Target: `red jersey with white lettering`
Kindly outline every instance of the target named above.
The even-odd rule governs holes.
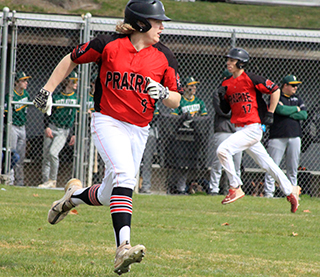
[[[261,120],[264,116],[267,109],[266,103],[262,97],[262,94],[272,94],[279,87],[271,81],[261,76],[256,75],[252,73],[243,72],[239,77],[235,78],[232,76],[222,82],[222,86],[227,87],[225,98],[229,104],[231,108],[231,123],[245,125],[256,123],[261,123]]]
[[[142,127],[147,126],[152,119],[155,108],[155,100],[150,97],[145,89],[146,85],[146,76],[168,88],[172,91],[182,93],[178,71],[178,64],[172,52],[160,42],[147,48],[137,51],[132,44],[129,36],[120,34],[114,34],[112,35],[101,35],[94,39],[86,43],[79,45],[72,51],[71,56],[72,61],[78,64],[93,62],[97,63],[99,67],[98,77],[96,81],[94,99],[96,111],[122,121],[130,123]]]

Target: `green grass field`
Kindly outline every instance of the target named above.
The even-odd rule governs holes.
[[[319,238],[320,222],[320,199],[302,196],[301,205],[296,214],[290,214],[290,204],[284,199],[270,199],[247,196],[232,204],[224,206],[220,204],[223,196],[214,197],[202,195],[187,196],[141,195],[135,194],[133,198],[134,210],[132,224],[132,244],[144,244],[148,250],[142,264],[134,264],[130,273],[123,276],[245,276],[320,276],[320,242]],[[83,205],[76,207],[78,215],[70,214],[60,223],[52,226],[47,221],[47,213],[53,201],[62,197],[64,191],[6,186],[0,185],[0,276],[118,276],[112,272],[115,247],[109,207],[92,207]]]

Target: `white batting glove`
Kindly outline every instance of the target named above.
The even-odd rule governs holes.
[[[151,98],[155,99],[159,99],[161,100],[169,98],[169,90],[168,88],[153,80],[149,77],[147,77],[147,80],[148,84],[146,88],[147,91]]]
[[[33,101],[34,106],[45,114],[46,112],[49,117],[51,115],[52,107],[52,99],[51,92],[47,91],[46,89],[42,88],[36,95],[35,99]]]

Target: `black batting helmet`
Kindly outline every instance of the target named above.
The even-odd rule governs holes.
[[[170,21],[171,19],[166,16],[165,13],[164,7],[161,1],[157,0],[130,0],[127,4],[125,10],[125,15],[124,22],[129,24],[135,29],[143,33],[151,29],[151,25],[148,19],[153,19],[165,21]],[[138,21],[142,22],[144,25],[141,26]]]
[[[228,54],[223,57],[227,58],[231,58],[239,60],[238,61],[236,64],[236,66],[240,69],[245,68],[250,58],[249,53],[245,50],[241,48],[232,48],[228,53]]]

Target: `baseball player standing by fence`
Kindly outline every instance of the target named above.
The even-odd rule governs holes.
[[[251,73],[247,73],[243,70],[250,58],[248,52],[241,48],[232,48],[226,56],[227,60],[227,68],[233,75],[222,82],[222,84],[219,89],[220,104],[223,111],[228,112],[231,108],[231,123],[235,123],[236,132],[234,133],[221,143],[217,150],[217,154],[222,165],[225,169],[227,173],[231,187],[228,194],[222,202],[222,204],[229,204],[244,196],[244,193],[241,188],[242,182],[236,173],[232,156],[237,153],[244,150],[250,155],[259,166],[265,170],[279,183],[282,190],[291,204],[291,212],[295,213],[298,208],[299,202],[299,195],[301,190],[299,186],[293,186],[284,173],[277,165],[269,155],[260,141],[263,133],[261,123],[268,125],[272,125],[273,121],[273,114],[279,101],[280,93],[280,89],[271,81],[263,77]],[[270,94],[270,104],[268,110],[261,93]]]
[[[12,125],[10,137],[10,148],[16,152],[20,158],[12,170],[11,168],[11,175],[14,174],[14,178],[16,186],[24,186],[24,162],[26,150],[26,130],[25,126],[27,119],[27,104],[22,104],[17,103],[12,105]],[[16,73],[15,81],[15,85],[13,95],[13,101],[22,102],[29,102],[29,93],[27,92],[28,80],[32,76],[27,76],[23,71]],[[5,100],[6,106],[8,105],[9,99],[9,94],[7,94]],[[4,112],[8,112],[7,107]]]
[[[70,133],[72,133],[70,138],[69,145],[70,146],[74,145],[75,141],[75,137],[73,127],[76,115],[77,109],[70,107],[57,106],[53,108],[53,114],[49,117],[46,113],[44,116],[44,123],[45,129],[44,133],[43,152],[42,173],[43,183],[37,187],[44,188],[55,188],[57,180],[59,165],[59,153],[63,148]],[[76,91],[77,90],[78,80],[77,73],[73,71],[69,75],[63,82],[63,91],[53,95],[53,103],[60,104],[72,104],[76,105],[78,103],[78,99]]]
[[[279,165],[285,153],[286,157],[286,174],[288,178],[295,187],[297,184],[297,178],[300,156],[302,132],[300,122],[300,120],[307,120],[307,111],[303,101],[300,96],[295,94],[300,83],[294,75],[287,75],[282,80],[280,100],[275,111],[274,123],[270,128],[270,132],[267,151],[278,166]],[[270,174],[266,173],[265,178],[265,197],[270,198],[274,196],[275,190],[275,182]]]
[[[82,183],[77,179],[70,179],[65,188],[66,193],[63,198],[53,203],[48,215],[48,220],[51,224],[55,224],[62,220],[72,208],[80,204],[85,204],[97,206],[107,204],[110,208],[117,248],[114,265],[114,271],[120,275],[130,270],[130,264],[141,261],[144,255],[145,249],[143,245],[130,246],[130,234],[132,211],[132,196],[136,181],[136,177],[140,164],[148,135],[149,123],[152,119],[155,107],[155,102],[160,99],[169,108],[178,108],[181,97],[179,77],[177,71],[178,64],[172,52],[160,42],[160,35],[164,28],[162,21],[170,20],[165,14],[163,4],[158,0],[131,0],[126,4],[124,22],[118,23],[116,29],[119,33],[111,35],[102,35],[88,42],[78,46],[69,54],[65,56],[57,66],[46,84],[39,92],[34,100],[35,106],[43,112],[51,113],[51,94],[59,83],[79,64],[93,62],[97,63],[99,68],[94,97],[95,101],[95,111],[92,115],[91,128],[96,146],[105,163],[105,175],[101,185],[95,185],[88,188],[82,188]]]
[[[206,107],[204,101],[196,96],[197,86],[200,82],[196,81],[194,77],[187,77],[185,83],[183,96],[181,98],[180,104],[178,108],[174,109],[171,113],[173,115],[180,116],[182,120],[182,125],[188,129],[192,129],[190,125],[194,119],[208,115]],[[189,168],[175,168],[171,170],[167,180],[168,184],[168,194],[188,194],[187,189],[187,183]],[[198,140],[194,143],[200,143]]]

